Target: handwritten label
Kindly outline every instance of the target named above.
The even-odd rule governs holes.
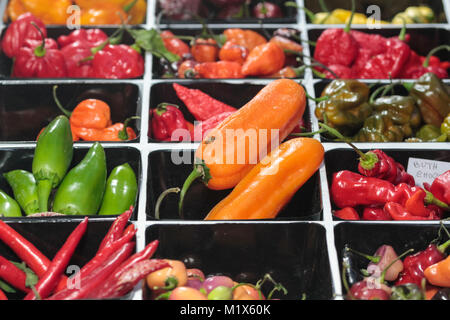
[[[431,184],[434,180],[434,179],[446,171],[450,170],[450,162],[431,160],[411,157],[408,161],[407,172],[413,176],[415,180],[417,186],[423,187],[423,183],[427,183]]]

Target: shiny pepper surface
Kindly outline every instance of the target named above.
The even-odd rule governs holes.
[[[29,12],[38,17],[46,24],[56,24],[65,25],[69,17],[68,8],[73,4],[71,0],[60,0],[56,1],[52,0],[21,0],[21,2],[26,11]]]
[[[320,102],[315,109],[315,114],[319,120],[323,121],[326,116],[329,125],[335,128],[344,134],[350,134],[360,127],[366,118],[371,114],[372,110],[371,106],[367,103],[370,89],[366,84],[355,80],[334,80],[323,90],[321,97],[329,96],[329,99]]]
[[[164,103],[159,105],[154,109],[152,111],[152,117],[151,121],[152,133],[153,138],[162,141],[173,141],[177,140],[180,141],[185,140],[184,138],[188,133],[188,128],[184,117],[181,111],[176,106]],[[184,130],[185,135],[181,135],[181,131],[176,132],[176,130]]]
[[[283,50],[278,45],[273,42],[269,42],[258,46],[251,50],[247,58],[242,66],[242,74],[245,76],[263,76],[272,74],[277,71],[281,69],[284,65],[286,58]]]
[[[395,124],[400,125],[408,125],[413,129],[418,128],[422,120],[420,112],[417,107],[413,98],[408,96],[391,95],[393,96],[386,96],[378,98],[371,104],[374,112],[381,112],[385,111],[392,119]],[[411,135],[412,132],[408,130],[407,135]]]
[[[362,142],[401,142],[410,135],[411,131],[409,124],[403,125],[397,125],[392,119],[389,113],[385,111],[382,112],[376,113],[373,114],[365,120],[363,126],[353,138],[352,137],[353,141]]]
[[[121,44],[119,45],[108,45],[103,49],[97,52],[94,56],[92,63],[94,75],[95,78],[117,79],[132,78],[136,78],[142,76],[144,72],[144,60],[141,54],[128,45]]]
[[[219,48],[216,41],[210,37],[209,39],[197,38],[191,48],[191,53],[195,61],[202,63],[205,62],[215,62],[218,58],[219,52]]]

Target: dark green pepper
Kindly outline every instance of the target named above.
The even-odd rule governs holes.
[[[72,160],[73,152],[73,143],[71,129],[69,119],[65,116],[58,116],[47,126],[39,136],[37,142],[32,165],[32,171],[37,183],[40,212],[48,212],[48,202],[51,191],[59,185],[67,172]]]
[[[434,73],[429,72],[423,75],[414,82],[409,92],[411,96],[415,99],[417,105],[421,113],[423,119],[426,124],[430,124],[439,127],[444,120],[444,119],[450,112],[450,91],[449,86],[445,85]],[[411,85],[405,85],[407,88]]]
[[[416,134],[416,138],[420,139],[421,141],[430,142],[445,142],[447,139],[447,134],[441,132],[440,128],[430,124],[426,124],[420,128]]]
[[[0,191],[0,217],[21,217],[22,215],[20,207],[16,200],[12,198],[5,192],[1,190]]]
[[[14,197],[26,215],[28,215],[39,212],[39,204],[37,186],[36,181],[33,174],[25,170],[19,170],[21,169],[8,172],[3,175],[11,187],[13,191]]]
[[[413,283],[407,283],[405,284],[400,285],[396,286],[393,286],[392,289],[390,300],[425,300],[425,296],[423,291],[417,284]]]
[[[355,80],[349,80],[335,80],[326,86],[321,95],[322,98],[327,97],[329,98],[318,103],[315,110],[315,114],[320,121],[326,120],[328,125],[336,129],[344,135],[353,135],[363,124],[365,119],[372,113],[372,109],[368,101],[370,89],[365,83]]]
[[[396,125],[391,117],[387,111],[376,113],[367,118],[363,126],[359,131],[352,139],[353,141],[362,142],[401,142],[405,138],[411,133],[411,129],[409,124],[401,125]]]
[[[64,178],[56,192],[53,204],[53,211],[69,215],[91,215],[96,214],[101,204],[105,188],[107,173],[105,152],[101,144],[96,141],[91,147],[80,163],[70,170]]]
[[[137,192],[137,181],[135,173],[128,163],[125,163],[114,168],[107,179],[105,193],[103,198],[101,207],[98,213],[100,215],[118,215],[130,209],[130,206],[135,204]]]

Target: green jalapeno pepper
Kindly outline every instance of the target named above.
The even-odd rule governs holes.
[[[100,215],[115,215],[120,214],[131,208],[129,207],[135,204],[137,192],[137,181],[135,173],[129,164],[125,163],[114,168],[107,179],[105,192],[100,209],[98,213]]]
[[[39,212],[39,204],[37,186],[36,181],[32,173],[21,169],[8,172],[3,175],[11,187],[13,191],[14,197],[26,215],[28,215]]]
[[[32,164],[32,172],[36,180],[40,212],[48,212],[48,202],[51,191],[58,186],[64,177],[71,163],[73,154],[73,142],[70,124],[67,116],[58,116],[45,128],[38,138]]]
[[[5,192],[1,190],[0,191],[0,217],[21,217],[22,215],[20,207],[16,200],[11,197]]]
[[[70,170],[64,178],[56,192],[53,204],[53,211],[69,215],[91,215],[96,214],[101,204],[106,184],[107,173],[105,152],[101,144],[96,141],[91,147],[80,163]]]

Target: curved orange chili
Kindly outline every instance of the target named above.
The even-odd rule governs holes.
[[[303,51],[303,47],[298,43],[287,38],[280,36],[274,36],[268,41],[277,44],[280,48],[284,50],[288,50],[293,52],[297,52],[301,53]]]
[[[258,163],[236,186],[230,194],[213,208],[204,220],[264,219],[273,219],[288,202],[297,191],[317,170],[322,162],[324,154],[324,148],[318,140],[311,138],[295,138],[285,142]]]
[[[183,41],[182,40],[177,38],[171,31],[167,30],[160,32],[160,35],[162,39],[167,50],[177,55],[181,58],[185,55],[190,53],[190,49],[188,45]]]
[[[226,30],[222,33],[226,38],[226,40],[242,46],[246,48],[250,51],[257,46],[263,44],[267,42],[266,38],[260,34],[252,30],[245,30],[237,28],[231,28]]]
[[[214,62],[207,62],[199,63],[194,66],[194,77],[198,78],[219,79],[235,79],[244,78],[244,77],[241,71],[242,65],[239,63],[232,61],[218,61]]]
[[[284,51],[278,45],[273,42],[268,42],[258,46],[251,50],[247,58],[242,67],[242,73],[245,77],[250,75],[255,76],[269,75],[283,68],[285,61],[286,57]]]
[[[443,260],[426,268],[424,272],[425,277],[429,283],[435,286],[442,287],[450,287],[450,256]]]
[[[268,84],[245,105],[231,115],[205,137],[196,151],[195,156],[194,170],[186,180],[180,195],[179,209],[181,214],[184,196],[191,183],[197,178],[201,178],[208,188],[215,190],[229,189],[235,186],[273,147],[285,139],[292,131],[302,118],[306,104],[306,96],[303,87],[291,79],[278,79]]]
[[[222,47],[219,52],[219,59],[223,61],[232,61],[237,62],[241,64],[243,64],[247,57],[249,53],[249,50],[243,46],[236,44],[235,43],[231,41],[227,41]]]
[[[202,63],[203,62],[215,62],[218,58],[219,52],[219,48],[217,43],[214,39],[210,38],[207,39],[199,38],[194,41],[194,43],[191,47],[191,53],[195,61]]]
[[[132,140],[136,138],[137,136],[135,132],[132,128],[128,126],[128,122],[132,119],[138,118],[136,117],[131,117],[123,123],[116,123],[105,128],[101,129],[81,127],[72,126],[72,130],[77,136],[83,140],[88,141],[117,141]],[[125,126],[127,128],[124,130]]]

